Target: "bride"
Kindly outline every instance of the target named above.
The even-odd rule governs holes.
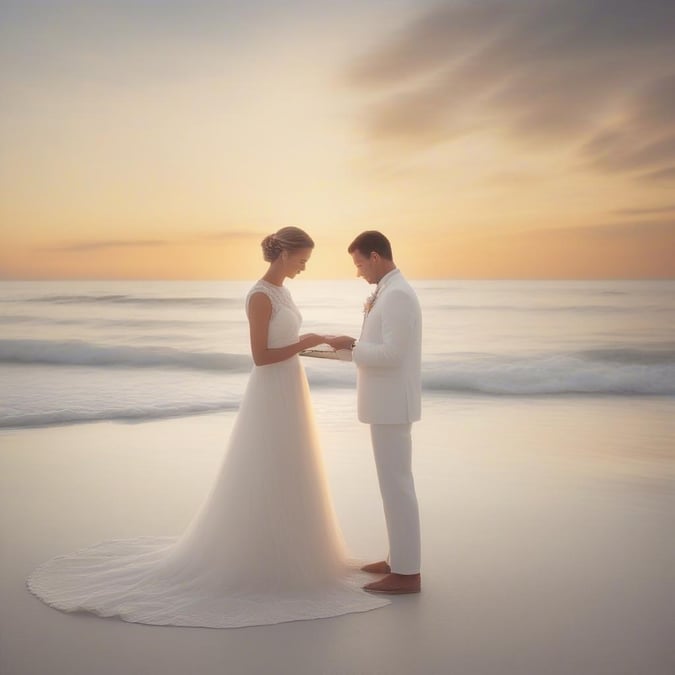
[[[302,318],[283,282],[304,270],[315,243],[300,228],[286,227],[262,240],[262,250],[270,268],[248,293],[246,304],[254,366],[235,421],[221,468],[204,502],[181,537],[150,536],[107,541],[49,560],[37,568],[26,581],[30,590],[44,602],[65,612],[86,611],[101,616],[117,616],[126,621],[160,625],[231,627],[269,624],[363,612],[389,603],[362,590],[363,574],[347,556],[331,501],[318,442],[307,380],[298,353],[327,341],[325,336],[299,333]]]

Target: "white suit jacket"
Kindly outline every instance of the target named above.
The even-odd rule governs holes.
[[[357,367],[357,401],[358,417],[361,422],[373,424],[405,424],[419,420],[421,416],[421,335],[422,323],[420,306],[415,292],[398,269],[393,269],[379,282],[376,300],[365,318],[360,337],[352,353],[352,359]]]

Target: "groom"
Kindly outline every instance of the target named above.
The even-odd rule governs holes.
[[[418,593],[421,587],[420,564],[420,531],[418,507],[411,467],[412,442],[411,425],[421,417],[421,311],[415,292],[394,264],[390,242],[378,231],[366,231],[359,235],[348,248],[359,275],[377,288],[366,303],[362,331],[358,341],[348,336],[340,336],[329,342],[336,350],[348,350],[347,357],[357,365],[358,420],[370,424],[371,438],[384,508],[390,548],[388,561],[372,563],[363,567],[363,571],[384,575],[381,579],[363,586],[367,591],[392,594]]]

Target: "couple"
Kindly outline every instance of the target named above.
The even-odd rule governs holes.
[[[303,270],[315,246],[309,236],[299,228],[287,227],[263,239],[262,249],[270,268],[248,293],[246,305],[254,364],[221,468],[208,496],[181,537],[144,537],[107,541],[46,561],[28,577],[28,588],[46,603],[64,611],[84,611],[146,624],[218,627],[261,625],[366,611],[389,604],[386,595],[420,591],[419,517],[411,469],[411,423],[420,418],[420,363],[421,317],[418,299],[393,262],[390,243],[382,233],[370,231],[359,235],[348,249],[360,276],[378,287],[366,305],[361,338],[298,334],[302,318],[283,282]],[[344,359],[353,360],[358,369],[358,419],[369,424],[389,535],[390,558],[359,568],[347,555],[329,494],[314,421],[308,385],[298,353],[326,342]]]

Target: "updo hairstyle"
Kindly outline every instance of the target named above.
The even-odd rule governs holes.
[[[266,236],[261,243],[264,261],[271,262],[277,259],[283,250],[292,251],[307,248],[314,248],[314,243],[310,236],[300,228],[290,226],[280,229],[276,233]]]

